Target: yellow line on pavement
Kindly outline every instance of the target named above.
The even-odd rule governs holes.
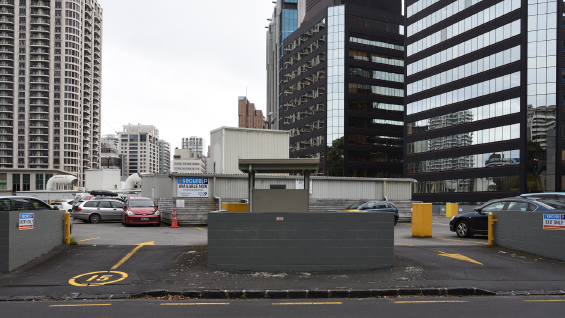
[[[395,301],[394,303],[402,304],[417,303],[466,303],[469,301]]]
[[[565,299],[560,299],[556,300],[522,300],[525,302],[564,302],[565,300]]]
[[[159,305],[229,305],[229,303],[162,303]]]
[[[477,261],[463,255],[459,254],[451,254],[438,251],[439,252],[443,254],[439,254],[437,255],[447,257],[463,261],[465,261],[473,263],[480,265],[484,265],[483,264]]]
[[[399,243],[393,243],[396,245],[412,246],[414,246],[414,245]]]
[[[137,244],[137,247],[135,248],[123,258],[115,265],[110,269],[111,271],[116,269],[120,266],[126,261],[142,247],[148,245],[155,245],[153,240],[152,242],[149,242]]]
[[[76,307],[93,306],[109,306],[112,304],[75,304],[73,305],[51,305],[48,307]]]
[[[198,229],[204,231],[208,231],[205,229],[203,229],[199,227],[195,227]]]
[[[335,305],[342,304],[342,302],[301,302],[299,303],[293,302],[289,303],[272,303],[272,305]]]
[[[480,244],[487,245],[487,243],[473,241],[467,240],[461,240],[451,239],[437,238],[433,238],[431,239],[445,240],[450,241],[467,242]]]
[[[97,238],[93,238],[76,241],[78,242],[82,242],[92,240],[98,239],[101,237],[95,237]]]

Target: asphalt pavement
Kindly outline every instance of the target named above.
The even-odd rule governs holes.
[[[185,317],[189,316],[204,317],[299,317],[408,317],[456,317],[460,318],[483,317],[562,317],[565,307],[565,297],[436,297],[432,298],[349,299],[326,299],[317,301],[287,300],[200,300],[166,301],[156,299],[146,300],[112,301],[77,301],[69,302],[53,301],[31,302],[8,302],[0,303],[0,311],[4,317],[80,317],[84,318],[113,317]]]

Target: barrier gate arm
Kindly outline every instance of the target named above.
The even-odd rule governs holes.
[[[488,218],[488,244],[489,246],[493,245],[494,236],[493,233],[493,227],[494,223],[498,221],[497,219],[493,219],[493,217],[492,213],[489,213]]]
[[[70,212],[66,212],[65,216],[63,219],[65,222],[65,243],[66,245],[70,245],[71,229],[71,223]]]

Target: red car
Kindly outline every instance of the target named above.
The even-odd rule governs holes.
[[[124,204],[121,220],[122,218],[122,224],[126,226],[137,224],[152,224],[160,227],[160,213],[157,206],[152,199],[148,198],[133,197],[128,199],[125,205]]]

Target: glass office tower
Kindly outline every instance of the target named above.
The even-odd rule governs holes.
[[[560,176],[565,152],[560,159],[556,156],[563,147],[563,127],[559,124],[563,113],[555,105],[564,105],[562,85],[557,85],[557,70],[561,67],[562,57],[557,57],[557,48],[563,36],[563,2],[542,0],[407,0],[405,4],[406,20],[406,119],[405,137],[406,149],[405,176],[418,180],[414,184],[414,201],[439,202],[481,203],[492,199],[527,193],[562,190],[565,184]]]

